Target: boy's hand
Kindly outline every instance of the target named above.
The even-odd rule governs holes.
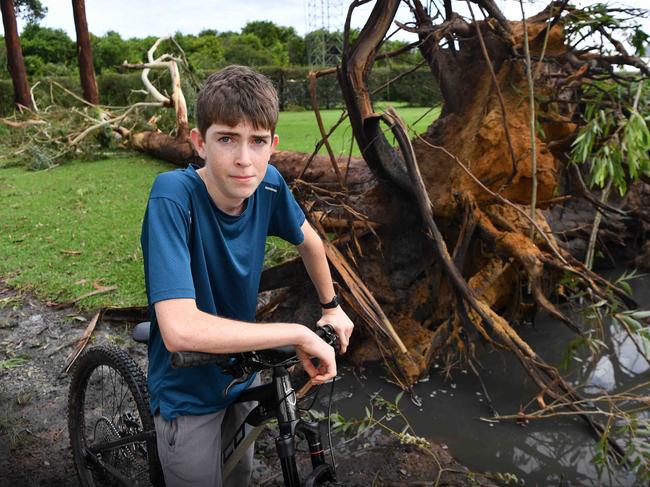
[[[340,306],[330,309],[323,309],[323,313],[321,318],[317,323],[319,327],[327,324],[331,325],[337,334],[339,341],[341,354],[346,352],[349,342],[350,337],[353,331],[354,325],[350,319]]]
[[[313,332],[307,328],[303,327],[306,333],[300,343],[296,345],[296,353],[308,375],[310,376],[312,384],[317,385],[322,384],[334,378],[337,373],[334,348],[328,344]],[[316,358],[320,361],[317,369],[311,361],[312,356]]]

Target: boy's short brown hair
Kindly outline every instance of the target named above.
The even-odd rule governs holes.
[[[201,134],[205,137],[207,130],[213,123],[217,123],[234,126],[242,122],[248,122],[256,129],[267,129],[274,133],[277,122],[279,110],[278,95],[270,80],[265,76],[249,67],[238,65],[231,65],[217,72],[211,74],[204,83],[199,92],[196,105],[196,112],[197,126]]]

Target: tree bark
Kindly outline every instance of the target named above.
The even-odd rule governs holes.
[[[33,109],[33,105],[30,92],[17,26],[14,6],[12,0],[0,0],[0,7],[2,14],[5,36],[5,42],[7,51],[8,67],[12,80],[14,91],[14,98],[17,105]]]
[[[72,0],[73,11],[77,41],[77,52],[80,76],[80,81],[84,98],[90,103],[97,105],[99,104],[99,95],[94,71],[92,51],[88,29],[84,0]]]

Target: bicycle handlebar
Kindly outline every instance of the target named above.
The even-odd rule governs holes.
[[[171,364],[173,368],[188,368],[202,365],[215,364],[223,367],[227,366],[230,360],[230,355],[220,355],[201,352],[172,352],[171,357]]]
[[[286,365],[297,360],[294,347],[283,347],[279,348],[232,354],[213,354],[201,352],[172,352],[171,357],[171,364],[173,368],[185,368],[203,365],[216,364],[226,371],[233,372],[229,375],[239,375],[246,372],[263,370],[278,365]],[[338,354],[340,348],[337,335],[330,325],[325,325],[314,330],[319,337],[334,348]]]

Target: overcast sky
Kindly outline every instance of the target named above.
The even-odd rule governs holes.
[[[312,8],[309,16],[307,4],[316,5],[327,4],[325,0],[120,0],[85,0],[89,30],[97,35],[102,35],[111,30],[119,32],[124,38],[168,35],[178,31],[187,34],[196,34],[205,29],[213,29],[219,31],[239,31],[247,22],[255,20],[269,20],[279,25],[294,27],[300,35],[304,35],[314,23],[312,16],[320,10]],[[40,25],[64,29],[73,40],[75,36],[71,0],[40,0],[48,7],[48,12]],[[519,3],[515,0],[495,0],[508,18],[517,19],[521,17]],[[371,9],[374,1],[355,10],[352,27],[361,27]],[[342,29],[349,0],[335,1],[331,0],[330,5],[340,4],[338,22],[334,16],[332,28]],[[535,13],[547,5],[547,1],[524,1],[527,14]],[[413,20],[407,8],[401,6],[397,19],[406,21]],[[609,2],[639,7],[643,7],[647,0],[626,0],[622,2]],[[465,2],[454,1],[460,13],[466,12]],[[402,33],[397,38],[414,40],[413,35]],[[645,19],[646,30],[650,30],[650,23]],[[578,4],[596,3],[578,0]],[[19,20],[19,30],[25,25]],[[337,8],[331,8],[331,12],[336,12]]]

